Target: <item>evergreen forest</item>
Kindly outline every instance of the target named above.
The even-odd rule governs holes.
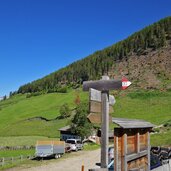
[[[20,87],[16,93],[31,93],[36,94],[43,93],[60,92],[65,93],[68,87],[76,88],[80,86],[83,81],[90,80],[95,80],[101,78],[102,75],[107,74],[111,71],[112,67],[117,63],[123,60],[127,61],[131,56],[133,54],[139,56],[146,53],[149,49],[154,50],[159,49],[168,45],[171,46],[171,17],[167,17],[145,28],[140,31],[133,34],[126,39],[115,44],[102,50],[98,51],[93,54],[88,56],[81,60],[75,62],[63,68],[40,79],[24,85]]]

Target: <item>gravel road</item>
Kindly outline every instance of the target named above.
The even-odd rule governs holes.
[[[92,151],[83,151],[75,152],[75,154],[70,154],[70,156],[66,158],[57,159],[56,162],[51,162],[47,164],[43,164],[40,166],[31,167],[23,168],[17,168],[9,169],[9,171],[81,171],[81,167],[83,163],[84,165],[84,170],[87,171],[92,168],[99,168],[95,164],[100,162],[100,149]]]

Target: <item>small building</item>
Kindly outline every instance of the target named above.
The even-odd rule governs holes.
[[[135,120],[120,118],[113,118],[111,121],[119,126],[119,128],[114,128],[114,152],[115,156],[114,165],[114,170],[117,171],[145,171],[149,171],[150,169],[150,132],[154,125],[153,125],[149,122],[148,122],[141,120]]]
[[[71,126],[69,125],[64,127],[63,127],[59,129],[60,133],[60,140],[65,141],[68,139],[81,139],[81,137],[77,135],[72,133],[71,130]]]

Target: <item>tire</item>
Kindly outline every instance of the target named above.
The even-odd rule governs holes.
[[[171,159],[171,149],[168,153],[168,158]]]
[[[59,155],[57,153],[55,156],[55,159],[58,159],[59,157]]]

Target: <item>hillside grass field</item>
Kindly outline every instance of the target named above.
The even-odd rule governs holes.
[[[67,93],[56,93],[46,94],[29,98],[26,98],[26,95],[16,95],[9,99],[0,102],[0,146],[35,145],[36,140],[44,138],[59,138],[59,133],[58,129],[69,124],[71,118],[65,119],[55,119],[60,115],[59,111],[61,104],[68,103],[71,109],[75,109],[75,105],[74,101],[78,92],[74,90],[71,90]],[[114,117],[118,117],[136,119],[142,119],[150,122],[156,125],[160,125],[165,123],[171,120],[171,92],[153,91],[137,91],[128,90],[124,91],[110,92],[115,95],[116,100],[116,104],[114,106],[114,113],[111,115]],[[171,145],[171,132],[168,126],[165,133],[157,134],[151,136],[151,145]],[[79,94],[81,101],[88,101],[88,93],[82,92],[80,89]],[[43,117],[47,119],[52,119],[49,121],[38,119],[29,119],[35,117]],[[4,144],[5,141],[9,143]]]
[[[6,147],[5,146],[11,147],[22,146],[31,146],[35,145],[37,140],[59,140],[59,138],[50,138],[42,136],[11,136],[9,137],[0,137],[0,146]]]
[[[55,137],[59,137],[59,134],[58,129],[68,124],[69,120],[70,119],[54,119],[58,117],[59,117],[60,113],[59,112],[60,108],[64,103],[68,103],[71,110],[75,108],[75,106],[74,101],[78,92],[74,91],[70,91],[67,93],[55,93],[42,95],[29,98],[26,98],[26,95],[17,95],[7,100],[3,101],[0,102],[0,136],[38,136]],[[80,92],[79,94],[81,99],[84,100],[88,97],[86,92],[84,93]],[[29,119],[35,117],[43,117],[52,121],[47,121],[39,119]]]
[[[35,152],[35,150],[33,149],[29,149],[31,150],[8,150],[0,151],[0,158],[3,157],[17,157],[22,155],[23,156],[28,156],[29,155],[34,156]]]

